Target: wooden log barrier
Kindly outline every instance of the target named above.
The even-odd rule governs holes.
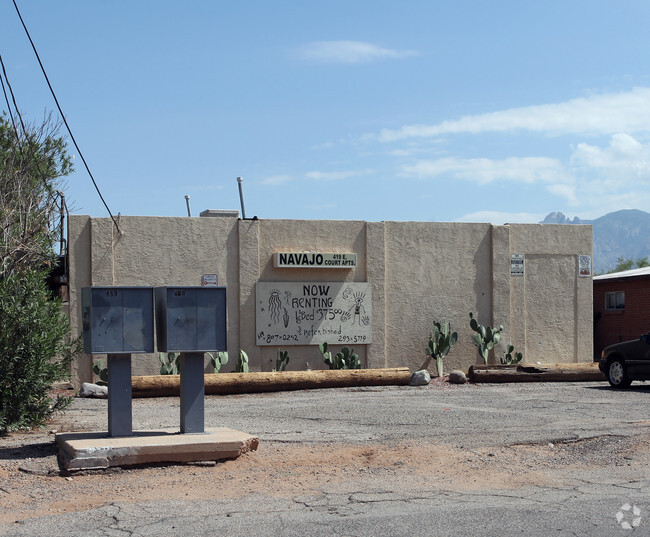
[[[334,370],[295,371],[205,374],[205,395],[218,395],[329,388],[367,386],[408,385],[411,371],[407,368],[389,368],[383,369]],[[153,397],[180,396],[180,377],[176,375],[155,375],[151,376],[132,376],[132,397]]]
[[[598,368],[598,362],[591,363],[540,364],[494,365],[474,365],[470,367],[468,377],[472,382],[481,383],[528,382],[572,382],[605,381],[605,377]]]

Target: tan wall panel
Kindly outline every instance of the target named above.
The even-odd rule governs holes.
[[[231,358],[224,371],[232,371],[240,348],[248,353],[252,369],[268,371],[274,367],[277,347],[258,347],[255,343],[255,284],[259,281],[334,281],[369,282],[372,287],[373,344],[354,347],[367,367],[410,367],[413,371],[425,364],[427,340],[434,320],[449,321],[459,334],[459,341],[445,361],[446,372],[454,368],[466,369],[479,358],[471,340],[468,315],[471,310],[482,325],[504,324],[504,337],[494,359],[498,360],[509,340],[520,350],[526,349],[526,360],[581,361],[592,359],[592,320],[591,278],[577,277],[577,255],[592,255],[591,226],[523,225],[494,226],[482,223],[384,222],[269,220],[239,220],[227,217],[193,218],[120,217],[121,236],[117,234],[110,219],[73,215],[70,219],[70,315],[73,326],[80,330],[79,288],[88,285],[198,285],[203,274],[218,273],[220,284],[228,287],[228,346]],[[336,252],[357,254],[357,267],[349,269],[274,268],[273,253],[278,252]],[[324,368],[317,346],[288,346],[292,370]],[[134,374],[158,373],[158,356],[134,357]],[[526,254],[525,276],[510,276],[510,256],[514,253]],[[89,380],[90,358],[85,356],[76,362],[73,372],[78,381]],[[560,327],[562,331],[545,353],[539,353],[539,341]],[[342,348],[332,344],[332,351]]]

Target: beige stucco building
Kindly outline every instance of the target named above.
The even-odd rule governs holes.
[[[425,350],[433,321],[450,321],[460,339],[444,362],[446,371],[456,368],[467,370],[478,358],[469,323],[469,311],[484,325],[504,325],[504,334],[495,361],[510,341],[528,362],[568,362],[591,361],[593,355],[591,258],[592,254],[592,227],[577,225],[512,224],[499,226],[483,223],[387,222],[305,220],[244,220],[231,216],[182,218],[154,217],[120,217],[120,235],[110,219],[73,215],[69,218],[69,311],[73,331],[81,333],[81,288],[85,286],[200,286],[203,276],[217,274],[219,285],[227,286],[228,348],[232,359],[223,369],[230,372],[239,349],[247,351],[252,370],[272,370],[278,348],[289,351],[291,370],[324,368],[317,345],[289,339],[267,341],[259,318],[269,314],[265,307],[269,292],[278,304],[278,316],[272,317],[281,333],[297,330],[305,336],[307,326],[291,308],[290,294],[303,282],[315,283],[329,290],[327,283],[367,284],[362,293],[348,286],[350,309],[339,307],[341,296],[321,304],[339,324],[329,332],[313,327],[309,333],[321,333],[335,352],[348,342],[359,355],[365,368],[408,366],[413,371],[427,364]],[[288,253],[345,254],[355,259],[353,266],[339,267],[322,266],[278,267],[273,254]],[[133,355],[133,374],[156,374],[160,366],[157,355]],[[73,376],[76,383],[92,380],[92,357],[83,355],[74,365]],[[277,289],[270,291],[268,285],[256,295],[257,282],[276,282]],[[435,374],[435,363],[427,365]]]

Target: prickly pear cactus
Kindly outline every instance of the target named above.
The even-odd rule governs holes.
[[[214,373],[219,373],[222,366],[228,362],[229,357],[227,351],[221,351],[214,353],[208,353],[210,357],[211,365],[212,363],[214,369]]]
[[[451,332],[450,322],[441,323],[436,321],[430,335],[428,347],[425,351],[431,358],[435,359],[438,375],[443,377],[443,359],[457,342],[458,336],[457,332]]]
[[[517,364],[521,362],[523,358],[523,354],[520,352],[514,352],[514,346],[509,343],[506,351],[501,359],[501,364]]]
[[[161,363],[160,374],[163,375],[175,375],[179,374],[179,364],[180,354],[176,355],[175,353],[164,353],[160,352],[159,355],[159,359]]]
[[[353,348],[344,346],[341,351],[336,354],[335,359],[335,369],[361,369],[361,364],[359,356],[355,353]]]
[[[484,362],[487,366],[489,353],[500,340],[501,335],[499,334],[503,331],[503,327],[501,324],[497,330],[489,326],[485,327],[477,322],[477,320],[473,318],[473,315],[470,311],[469,315],[470,319],[470,327],[475,333],[472,337],[473,344],[477,347],[479,354],[483,359]]]
[[[98,359],[98,362],[93,365],[93,371],[99,378],[96,385],[107,386],[108,384],[108,369],[104,367],[102,361]]]
[[[336,369],[334,360],[332,356],[332,353],[327,351],[328,347],[327,341],[319,345],[319,349],[321,353],[324,363],[328,365],[329,369]]]
[[[290,359],[287,351],[278,350],[274,371],[285,371]]]
[[[247,355],[244,350],[240,350],[239,354],[239,358],[235,368],[235,372],[245,373],[249,373],[249,360]]]

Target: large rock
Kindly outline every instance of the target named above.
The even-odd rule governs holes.
[[[424,386],[429,384],[431,380],[430,373],[426,370],[420,370],[412,374],[409,383],[410,386]]]
[[[455,384],[463,384],[467,383],[468,380],[466,376],[463,371],[458,370],[454,370],[450,372],[449,377],[449,382]]]
[[[79,393],[80,397],[91,398],[108,398],[108,386],[101,386],[96,384],[90,383],[82,383],[81,389]]]

